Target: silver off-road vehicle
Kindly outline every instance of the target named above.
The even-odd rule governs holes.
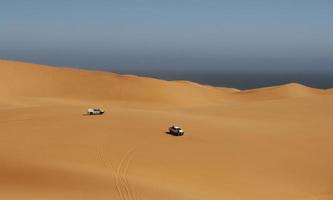
[[[87,114],[90,115],[101,115],[105,113],[105,111],[99,108],[90,108],[87,110]]]
[[[183,131],[180,127],[174,126],[173,126],[169,128],[169,134],[171,134],[175,136],[180,136],[184,135],[184,129]]]

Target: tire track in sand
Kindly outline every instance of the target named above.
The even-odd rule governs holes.
[[[139,200],[138,195],[134,192],[130,186],[128,179],[128,170],[132,160],[133,160],[134,154],[136,147],[132,147],[134,148],[129,149],[124,156],[123,156],[118,165],[116,169],[113,164],[109,161],[105,159],[103,148],[99,151],[98,156],[99,158],[102,162],[105,168],[110,169],[111,169],[112,174],[114,179],[115,179],[117,192],[120,199],[123,200]]]

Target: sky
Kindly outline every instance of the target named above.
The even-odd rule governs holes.
[[[129,70],[242,70],[250,71],[259,70],[273,71],[289,70],[302,71],[306,70],[321,71],[333,70],[333,0],[327,0],[176,0],[59,0],[55,1],[37,0],[0,0],[0,59],[18,60],[44,64],[110,70],[120,69]]]

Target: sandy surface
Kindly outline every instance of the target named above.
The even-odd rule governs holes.
[[[171,82],[132,76],[122,76],[110,73],[61,68],[62,69],[16,62],[0,61],[0,176],[0,199],[13,200],[57,199],[66,200],[86,199],[101,200],[107,199],[132,200],[223,200],[328,200],[333,198],[333,90],[320,90],[295,84],[244,91],[233,89],[204,86],[185,81]],[[181,137],[174,137],[165,133],[168,127],[175,124],[185,128],[185,135]],[[106,109],[106,114],[102,116],[89,116],[83,115],[86,109],[95,106]]]

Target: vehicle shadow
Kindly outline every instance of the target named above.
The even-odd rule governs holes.
[[[80,115],[82,116],[102,116],[102,114],[85,114],[87,113]],[[103,113],[103,115],[104,115],[104,114]]]
[[[95,115],[88,114],[84,113],[86,114],[82,114],[82,116],[93,116]]]
[[[177,135],[170,133],[172,132],[167,131],[163,133],[171,136],[177,137]]]

